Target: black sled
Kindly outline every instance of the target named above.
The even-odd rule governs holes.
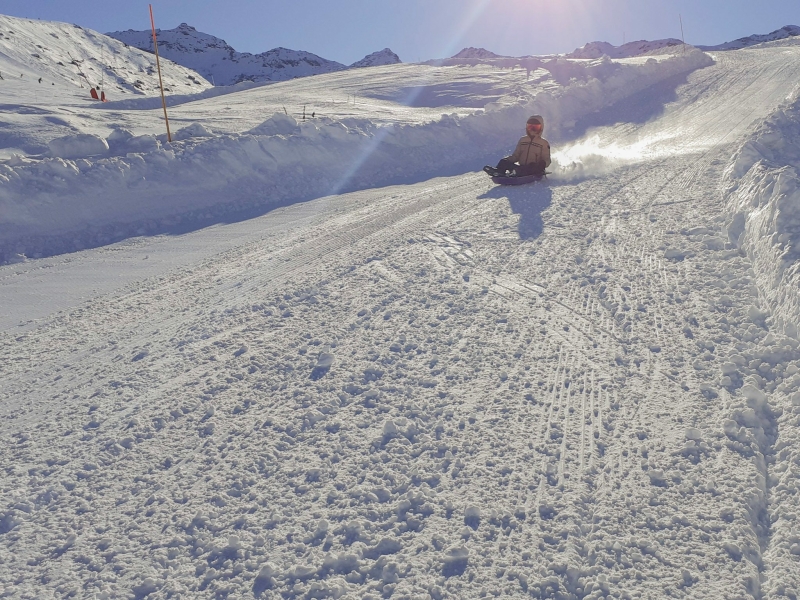
[[[490,167],[484,167],[484,171],[489,175],[494,183],[500,185],[523,185],[539,181],[546,179],[546,175],[550,172],[521,176],[513,175],[496,175],[492,174],[497,170]]]

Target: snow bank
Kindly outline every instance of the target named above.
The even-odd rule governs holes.
[[[752,356],[734,357],[724,365],[722,383],[731,389],[744,382],[739,396],[730,404],[731,416],[723,425],[729,448],[745,455],[752,455],[766,477],[759,485],[759,493],[751,499],[752,513],[757,516],[769,508],[771,542],[763,558],[768,576],[762,584],[763,597],[781,596],[784,590],[798,584],[797,557],[800,553],[800,540],[796,521],[800,503],[797,494],[797,466],[800,462],[800,391],[800,365],[797,341],[800,323],[800,175],[800,90],[798,86],[781,107],[761,123],[734,155],[725,173],[725,191],[728,236],[751,259],[760,306],[751,306],[748,316],[764,337]],[[786,339],[763,329],[786,333]],[[747,373],[746,369],[755,365],[759,371]],[[769,471],[766,467],[765,455],[769,460]]]
[[[75,134],[57,138],[49,142],[49,146],[50,156],[71,159],[87,157],[107,154],[109,150],[109,143],[104,139],[98,136],[90,134]]]
[[[483,113],[468,116],[444,115],[439,121],[422,125],[380,126],[367,119],[317,120],[299,123],[279,114],[245,134],[215,136],[197,124],[175,134],[172,145],[164,140],[117,131],[107,140],[111,155],[102,159],[74,158],[74,151],[39,159],[17,157],[0,164],[0,212],[7,216],[0,225],[0,263],[18,255],[37,256],[56,254],[103,244],[129,236],[182,228],[210,219],[220,219],[238,211],[249,211],[339,192],[417,180],[426,177],[469,170],[507,152],[521,133],[521,125],[532,111],[544,115],[552,138],[574,121],[667,78],[711,64],[711,58],[697,50],[659,60],[653,59],[634,64],[614,62],[607,58],[596,61],[563,65],[565,87],[538,94],[532,102],[513,105],[488,104]]]
[[[800,88],[797,88],[784,105],[763,122],[735,154],[725,174],[728,221],[728,232],[730,239],[746,252],[753,262],[758,286],[766,308],[772,314],[773,324],[788,335],[797,338],[800,331],[800,211],[800,178],[797,165],[800,165]]]

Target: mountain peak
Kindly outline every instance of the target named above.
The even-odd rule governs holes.
[[[451,58],[464,59],[482,59],[503,58],[503,57],[483,48],[468,47],[463,49]]]
[[[364,58],[350,65],[351,68],[356,68],[376,66],[381,66],[394,64],[398,64],[402,62],[398,56],[390,48],[384,48],[384,49],[368,55]]]

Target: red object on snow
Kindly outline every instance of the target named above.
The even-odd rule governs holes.
[[[106,98],[105,93],[104,91],[101,91],[101,96],[100,98],[102,102],[107,102]]]
[[[96,89],[92,87],[90,93],[92,98],[96,100],[100,100],[99,99]]]

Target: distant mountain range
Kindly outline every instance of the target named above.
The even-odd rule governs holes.
[[[682,45],[682,41],[674,38],[650,41],[641,40],[627,43],[620,46],[615,46],[606,42],[590,42],[565,56],[569,58],[596,59],[606,55],[610,58],[625,58],[642,55],[655,50]]]
[[[660,40],[631,42],[618,47],[605,42],[591,42],[565,56],[572,58],[598,58],[604,54],[612,58],[622,58],[642,55],[654,50],[658,50],[665,47],[680,46],[683,42],[677,39],[672,38]],[[789,25],[769,33],[761,35],[757,34],[713,46],[701,45],[695,45],[700,49],[706,51],[719,51],[740,49],[767,42],[780,40],[795,36],[800,36],[800,27]]]
[[[230,85],[245,81],[263,82],[270,81],[282,81],[300,77],[361,67],[401,63],[399,57],[387,48],[367,56],[349,67],[343,64],[325,59],[309,52],[280,48],[276,48],[260,54],[242,53],[237,51],[220,38],[199,31],[183,22],[177,28],[157,31],[159,55],[196,71],[217,85]],[[153,52],[152,31],[127,30],[108,33],[108,36],[147,52]]]
[[[768,34],[762,35],[756,34],[714,46],[696,46],[702,50],[728,50],[739,49],[767,42],[790,38],[791,37],[800,36],[800,27],[792,25],[787,25]]]
[[[615,46],[609,43],[597,41],[589,43],[565,55],[568,58],[596,59],[606,55],[612,58],[627,58],[642,55],[665,48],[680,46],[683,41],[673,38],[650,41],[645,40],[629,42],[620,46]],[[718,45],[711,46],[695,45],[700,49],[706,51],[715,51],[740,49],[767,42],[780,40],[795,36],[800,36],[800,27],[789,25],[767,34],[761,35],[756,34]],[[484,60],[505,59],[510,57],[499,55],[483,48],[467,47],[447,60],[457,59],[466,60]],[[529,57],[515,57],[519,58],[531,58]]]
[[[10,74],[22,81],[32,80],[46,84],[91,87],[102,87],[114,100],[123,95],[157,95],[159,91],[150,31],[121,31],[105,35],[70,24],[11,17],[0,15],[0,72],[4,77]],[[200,32],[185,23],[174,29],[159,31],[159,50],[162,57],[162,72],[166,91],[171,94],[189,94],[208,90],[212,85],[229,85],[244,81],[278,81],[353,68],[400,64],[400,58],[387,47],[349,66],[322,58],[309,52],[278,48],[257,55],[237,52],[222,39]],[[604,42],[591,42],[565,56],[592,59],[605,55],[615,58],[636,56],[681,44],[677,38],[651,41],[639,41],[617,46]],[[717,51],[742,49],[758,44],[800,36],[800,27],[789,25],[765,35],[753,35],[714,46],[696,46],[702,50]],[[432,64],[499,63],[540,57],[504,57],[483,48],[467,47],[451,58],[428,62]]]

